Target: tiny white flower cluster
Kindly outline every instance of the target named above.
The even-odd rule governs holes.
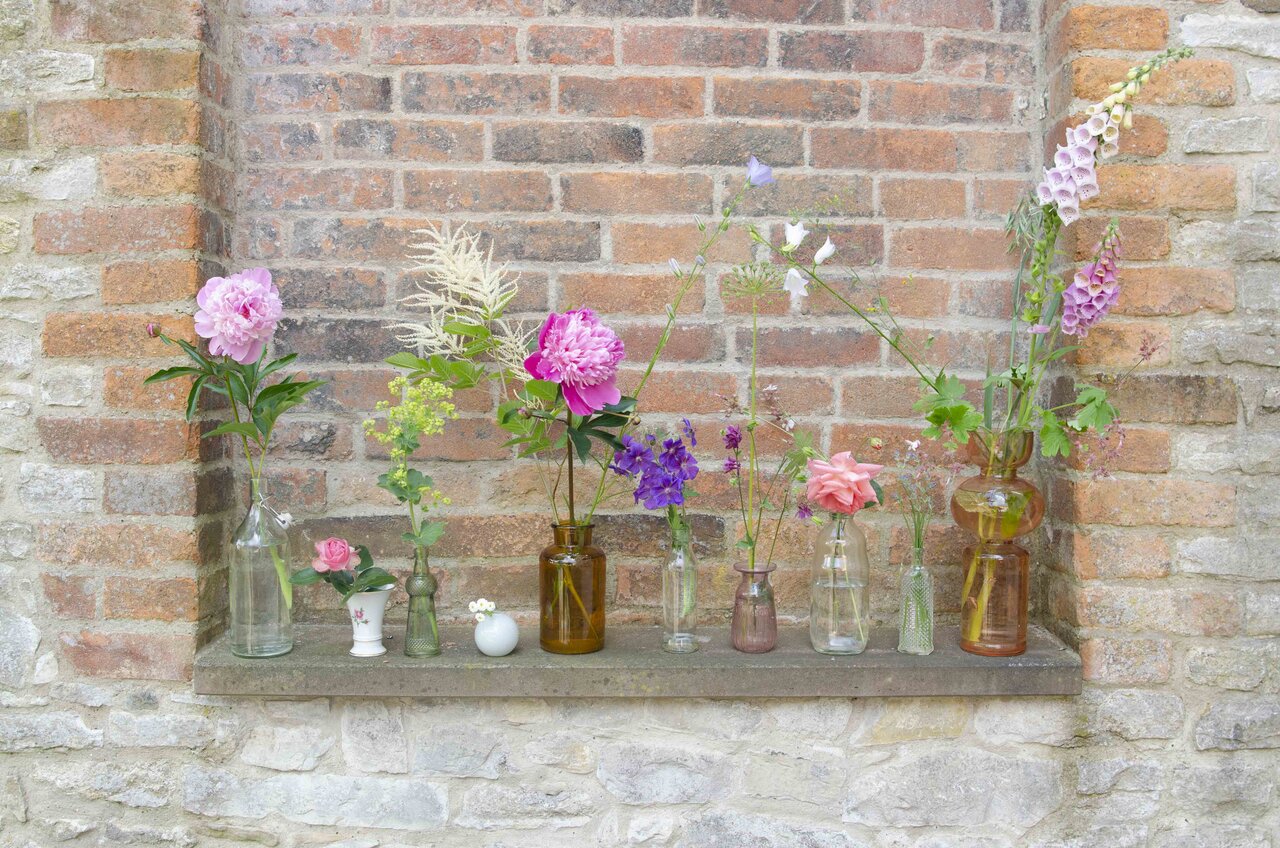
[[[496,603],[483,598],[468,603],[469,612],[473,613],[477,622],[483,622],[486,616],[493,613],[497,610]]]

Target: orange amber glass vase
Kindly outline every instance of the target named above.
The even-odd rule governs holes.
[[[961,648],[967,652],[989,656],[1013,656],[1026,651],[1029,592],[1029,551],[1012,541],[1040,526],[1046,508],[1043,496],[1034,485],[1018,477],[1018,469],[1030,459],[1034,441],[1033,433],[1022,429],[1006,432],[971,436],[967,446],[967,460],[978,467],[979,473],[959,484],[951,499],[951,512],[957,524],[975,535],[978,541],[964,550],[962,563],[961,626]]]
[[[560,523],[553,525],[554,542],[542,551],[540,558],[540,644],[544,651],[560,654],[584,654],[601,650],[604,645],[605,624],[606,558],[603,551],[592,544],[592,525]]]

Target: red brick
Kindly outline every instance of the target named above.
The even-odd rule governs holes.
[[[844,22],[844,5],[842,0],[709,0],[700,7],[701,14],[715,17],[760,22],[776,22],[786,24],[836,24]]]
[[[565,76],[560,79],[559,107],[561,112],[598,117],[625,117],[636,116],[660,118],[691,117],[701,116],[704,112],[703,96],[705,83],[699,78],[629,76],[617,78],[601,78],[582,76]]]
[[[147,38],[195,38],[199,36],[202,18],[201,3],[196,0],[141,0],[123,5],[97,0],[53,0],[51,6],[53,33],[61,40],[88,42],[119,42]]]
[[[154,577],[138,578],[114,577],[104,582],[104,619],[113,620],[194,621],[198,618],[196,580],[189,578],[158,579]]]
[[[994,28],[994,13],[991,0],[853,0],[851,11],[851,20],[887,24],[965,29],[988,30]]]
[[[1080,344],[1080,348],[1071,355],[1076,364],[1086,366],[1121,367],[1151,367],[1168,365],[1171,354],[1171,331],[1167,324],[1159,322],[1121,321],[1110,321],[1097,326]],[[1149,361],[1141,364],[1138,353],[1139,348],[1145,345],[1154,346],[1155,352]]]
[[[34,224],[35,246],[38,253],[50,254],[123,253],[195,248],[199,238],[197,212],[191,205],[111,208],[88,208],[76,211],[46,212],[37,213]]]
[[[97,588],[93,577],[42,573],[41,580],[45,596],[54,615],[61,619],[93,619],[96,614],[96,600]]]
[[[201,284],[198,265],[192,259],[125,261],[109,263],[103,270],[102,289],[102,299],[105,304],[157,303],[186,300],[195,296]]]
[[[542,219],[525,221],[495,221],[471,227],[472,231],[479,234],[483,244],[492,241],[494,248],[494,256],[498,261],[588,262],[600,259],[600,225],[596,222],[578,222],[555,219]]]
[[[243,174],[241,189],[248,209],[315,210],[361,210],[390,208],[393,203],[393,173],[387,170],[345,168],[337,169],[311,170],[273,168],[265,170],[253,170]]]
[[[889,254],[893,266],[912,268],[935,268],[947,270],[995,270],[1016,267],[1016,258],[1007,253],[1008,239],[1003,230],[995,229],[934,227],[930,228],[905,228],[897,230],[891,236]]]
[[[454,461],[470,461],[508,459],[512,454],[512,448],[502,447],[511,435],[499,429],[491,418],[461,418],[450,422],[442,435],[425,440],[421,448],[413,455],[419,459],[436,459]],[[381,445],[366,436],[365,447],[365,457],[373,459],[386,459],[386,449]]]
[[[760,328],[757,355],[758,363],[766,367],[790,366],[803,367],[834,367],[877,363],[880,355],[880,340],[872,331],[852,327],[814,327],[803,329],[775,327]],[[751,328],[739,328],[737,332],[737,349],[740,362],[749,362],[751,347]]]
[[[1026,172],[1032,167],[1030,137],[1025,131],[1013,132],[963,132],[957,134],[958,160],[961,169],[968,171]]]
[[[192,155],[155,152],[131,152],[104,156],[100,160],[100,171],[103,187],[112,194],[128,197],[160,197],[177,194],[195,194],[199,189],[200,159]]]
[[[41,141],[47,144],[85,146],[114,146],[194,143],[198,138],[198,105],[190,100],[162,98],[140,98],[136,99],[59,101],[38,104],[36,112],[36,132]]]
[[[309,122],[290,122],[286,123],[247,123],[240,126],[241,148],[248,162],[287,162],[291,163],[319,160],[324,157],[324,146],[319,125]]]
[[[115,409],[149,411],[184,411],[188,393],[192,384],[191,378],[180,378],[144,386],[142,381],[157,369],[136,367],[112,367],[104,370],[104,405]]]
[[[1119,219],[1124,246],[1124,256],[1126,260],[1145,260],[1162,259],[1168,255],[1170,248],[1167,217],[1124,216]],[[1100,217],[1086,216],[1069,228],[1060,243],[1076,261],[1090,261],[1096,251],[1098,242],[1110,220],[1109,216]]]
[[[528,114],[546,112],[550,109],[551,77],[541,74],[468,72],[464,73],[407,73],[403,80],[403,100],[406,111],[414,112],[486,114]]]
[[[562,175],[562,205],[565,211],[589,214],[653,214],[665,212],[706,213],[710,211],[713,184],[708,176],[693,174],[666,174],[615,172],[571,173]]]
[[[745,192],[738,208],[744,215],[788,215],[794,210],[807,208],[820,198],[828,199],[832,202],[831,215],[837,218],[869,216],[873,214],[871,178],[866,176],[815,175],[787,173],[784,180]],[[732,196],[742,185],[732,179],[727,185],[721,201],[726,205]]]
[[[852,119],[859,113],[861,83],[855,80],[835,80],[723,77],[714,79],[715,99],[715,112],[719,115],[757,118],[794,119],[809,121],[831,121]]]
[[[43,350],[47,356],[91,356],[150,357],[178,355],[176,349],[159,340],[146,337],[146,324],[154,321],[166,334],[194,342],[194,332],[189,318],[179,319],[172,315],[128,313],[105,314],[101,313],[71,312],[67,313],[51,313],[46,317],[43,335]]]
[[[250,113],[271,115],[297,113],[328,113],[352,111],[389,111],[391,98],[391,81],[388,76],[349,73],[296,73],[252,74],[248,76],[245,102]]]
[[[542,11],[542,4],[537,0],[403,0],[396,4],[398,15],[409,17],[493,16],[495,15],[529,17],[540,15]],[[383,4],[387,0],[377,0]]]
[[[85,630],[78,633],[61,633],[62,656],[67,659],[78,673],[92,677],[159,680],[190,680],[195,648],[195,635],[170,633],[154,634],[115,633]]]
[[[533,25],[528,30],[527,52],[530,62],[563,65],[614,65],[613,48],[613,31],[610,27]]]
[[[183,421],[161,421],[103,418],[81,419],[44,417],[37,421],[43,446],[54,461],[81,464],[160,464],[192,459],[198,455],[198,431]]]
[[[176,49],[118,49],[108,51],[105,56],[105,79],[107,86],[123,91],[136,92],[165,91],[190,88],[196,86],[199,56],[196,51]]]
[[[733,122],[687,124],[660,124],[653,127],[654,161],[682,165],[706,165],[743,166],[751,155],[774,166],[800,165],[804,163],[803,128],[798,126],[761,125]]]
[[[1117,457],[1105,460],[1106,470],[1151,474],[1168,472],[1171,467],[1171,446],[1169,432],[1162,430],[1126,426],[1124,432],[1124,441]],[[1100,446],[1096,434],[1080,438],[1077,448],[1073,450],[1067,462],[1071,467],[1081,470],[1092,470],[1089,465],[1090,459],[1095,459]],[[1108,445],[1115,444],[1109,438]]]
[[[1236,207],[1235,168],[1229,165],[1148,165],[1108,164],[1098,169],[1098,181],[1101,188],[1101,195],[1089,204],[1093,207],[1124,209],[1230,210]]]
[[[409,171],[405,173],[404,204],[406,208],[443,212],[466,211],[543,211],[552,209],[551,182],[547,174],[537,171],[514,171],[432,170],[428,171]]]
[[[767,31],[763,29],[745,29],[710,27],[674,26],[663,27],[628,25],[623,28],[622,57],[624,63],[631,65],[740,66],[765,66],[767,59]]]
[[[881,213],[892,218],[909,219],[962,218],[966,213],[965,185],[961,180],[900,178],[882,180],[879,193]]]
[[[880,297],[887,302],[893,314],[900,317],[946,318],[948,314],[950,284],[944,279],[911,275],[904,277],[888,277],[882,280],[863,279],[860,286],[842,285],[843,281],[830,279],[826,280],[848,300],[858,306],[869,309],[877,308]],[[806,314],[851,316],[849,308],[830,295],[820,290],[812,290],[802,307]]]
[[[694,11],[694,0],[571,0],[557,4],[564,13],[597,17],[653,17],[666,18],[691,16]],[[429,0],[419,0],[419,2],[429,2]]]
[[[632,275],[596,272],[561,274],[557,309],[561,310],[588,306],[602,313],[613,314],[617,313],[658,315],[663,314],[667,305],[672,303],[680,285],[672,274]],[[681,313],[687,315],[703,310],[704,290],[702,284],[695,284],[682,301]]]
[[[669,259],[675,257],[687,268],[707,236],[690,223],[676,225],[622,222],[615,222],[612,226],[613,261],[620,263],[646,263],[666,265]],[[714,262],[741,262],[749,259],[751,246],[749,236],[741,229],[733,228],[719,239],[708,259]]]
[[[1119,273],[1121,295],[1113,313],[1142,316],[1185,315],[1204,310],[1224,313],[1232,311],[1235,301],[1235,287],[1232,273],[1228,270],[1175,267],[1156,267],[1122,266]]]
[[[377,26],[372,29],[369,59],[376,64],[514,64],[516,60],[516,28],[506,26],[467,25],[399,25],[395,26]]]
[[[1158,51],[1165,46],[1168,33],[1168,15],[1163,9],[1143,6],[1103,6],[1083,5],[1070,8],[1059,25],[1058,42],[1059,55],[1065,51],[1099,49],[1141,51]]]
[[[1235,70],[1229,62],[1218,60],[1186,59],[1159,71],[1139,94],[1139,104],[1168,105],[1194,105],[1217,106],[1229,105],[1235,102]],[[1094,57],[1080,57],[1071,62],[1072,90],[1075,96],[1092,101],[1100,100],[1109,94],[1109,84],[1123,80],[1130,65],[1129,60]]]
[[[1177,424],[1234,424],[1237,420],[1238,398],[1236,386],[1229,378],[1217,376],[1187,375],[1132,375],[1117,387],[1110,389],[1111,399],[1125,420]]]
[[[1111,532],[1105,531],[1085,532],[1074,530],[1065,535],[1063,557],[1069,561],[1078,580],[1145,579],[1157,579],[1167,577],[1171,569],[1172,555],[1168,541],[1160,535],[1133,531]]]
[[[724,343],[719,326],[679,322],[673,331],[662,355],[662,362],[694,362],[717,361],[724,356]],[[612,322],[613,327],[630,351],[650,351],[654,350],[663,328],[663,324],[651,321],[643,323]]]
[[[338,122],[334,129],[335,158],[357,160],[408,160],[422,162],[453,162],[478,161],[483,158],[483,126],[479,122],[438,120],[394,120],[357,118]]]
[[[1063,496],[1064,517],[1081,524],[1108,524],[1122,526],[1156,525],[1160,526],[1233,527],[1236,519],[1235,486],[1226,484],[1172,479],[1129,479],[1108,478],[1096,480],[1059,481]]]
[[[779,54],[782,67],[818,71],[836,71],[892,73],[911,73],[920,70],[924,59],[924,36],[919,32],[802,30],[781,32],[779,36]]]
[[[495,123],[493,130],[493,158],[498,161],[521,162],[639,162],[643,157],[643,133],[638,127],[591,121],[563,122],[502,122]]]
[[[915,418],[919,414],[912,408],[921,393],[918,377],[909,376],[881,376],[859,375],[843,377],[841,381],[841,393],[840,412],[842,416],[862,418]]]
[[[952,78],[971,79],[1000,84],[1030,84],[1034,78],[1034,60],[1030,50],[1022,45],[958,36],[943,36],[934,43],[931,56],[931,68]]]
[[[344,308],[348,310],[375,309],[385,304],[387,289],[382,274],[375,270],[358,268],[276,268],[272,280],[278,286],[284,307],[288,309]]]
[[[800,376],[794,371],[771,372],[766,370],[758,374],[758,383],[763,386],[776,385],[778,389],[775,395],[778,405],[784,413],[808,416],[831,414],[835,409],[835,392],[832,380],[828,377]]]
[[[1022,195],[1026,193],[1027,185],[1026,180],[1012,179],[980,179],[974,181],[974,210],[976,214],[1004,217],[1016,206]]]
[[[341,262],[355,262],[373,260],[389,260],[402,261],[408,244],[413,240],[413,230],[422,228],[431,222],[421,218],[394,218],[382,216],[374,219],[358,218],[340,218],[300,219],[294,225],[290,255],[307,259],[335,259]]]
[[[238,51],[242,62],[249,67],[284,65],[319,65],[352,62],[360,59],[361,31],[358,26],[332,23],[289,23],[277,25],[257,25],[247,27],[237,38]]]
[[[864,266],[878,263],[883,257],[883,230],[880,224],[841,224],[824,226],[819,236],[807,239],[792,256],[804,264],[812,263],[814,255],[823,243],[823,237],[829,237],[837,248],[836,253],[828,263],[832,266]],[[781,242],[781,232],[773,233],[775,241]]]
[[[1010,89],[998,87],[903,81],[871,81],[869,115],[871,120],[923,124],[948,124],[952,123],[997,124],[1010,122],[1013,111],[1014,95]]]
[[[735,398],[737,394],[737,379],[734,375],[716,371],[695,371],[664,369],[658,368],[652,373],[642,393],[641,401],[644,413],[669,413],[685,415],[714,414],[727,407],[726,398]],[[642,372],[637,369],[620,374],[619,384],[624,394],[634,392]]]
[[[928,129],[856,128],[815,128],[811,131],[813,166],[820,168],[854,167],[875,170],[894,170],[935,172],[956,170],[956,136],[948,131]]]

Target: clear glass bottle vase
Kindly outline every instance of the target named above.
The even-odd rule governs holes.
[[[435,604],[435,596],[438,584],[429,567],[429,553],[425,547],[416,547],[413,570],[404,587],[409,598],[406,628],[405,655],[409,657],[422,658],[438,656],[441,652]]]
[[[695,636],[697,612],[696,600],[697,588],[696,562],[693,554],[691,533],[686,525],[672,528],[669,550],[662,571],[663,626],[662,648],[670,653],[691,653],[697,651],[699,647]]]
[[[870,630],[868,598],[869,565],[865,536],[859,527],[846,515],[834,514],[821,530],[816,545],[811,571],[810,633],[813,648],[820,653],[846,655],[862,653],[866,648]]]
[[[930,654],[934,651],[934,596],[933,577],[923,563],[923,548],[913,546],[911,563],[902,570],[900,580],[900,610],[898,652],[922,656]]]
[[[230,648],[236,656],[251,658],[273,657],[288,653],[294,645],[291,620],[292,586],[289,582],[290,547],[286,525],[264,497],[259,483],[255,481],[251,484],[250,505],[244,518],[235,531],[231,540],[228,573],[229,586]]]

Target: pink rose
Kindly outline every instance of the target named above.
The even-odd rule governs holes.
[[[359,560],[359,555],[346,540],[335,537],[331,537],[315,544],[317,556],[312,562],[312,568],[316,571],[322,573],[334,571],[347,571],[354,570],[355,565]]]
[[[812,459],[807,463],[810,475],[806,490],[807,498],[829,512],[847,514],[853,514],[868,504],[878,502],[870,481],[883,469],[882,465],[857,462],[848,451],[835,454],[829,463]]]
[[[283,312],[278,290],[272,282],[270,272],[263,268],[252,268],[224,278],[214,277],[208,280],[197,296],[198,310],[195,315],[195,328],[198,335],[209,340],[209,351],[213,356],[226,355],[242,365],[257,362],[271,338]]]
[[[568,408],[574,414],[585,416],[619,402],[621,394],[615,383],[619,363],[624,357],[624,345],[613,330],[601,323],[592,310],[586,308],[548,316],[538,336],[538,349],[525,360],[526,370],[537,379],[559,383]]]

